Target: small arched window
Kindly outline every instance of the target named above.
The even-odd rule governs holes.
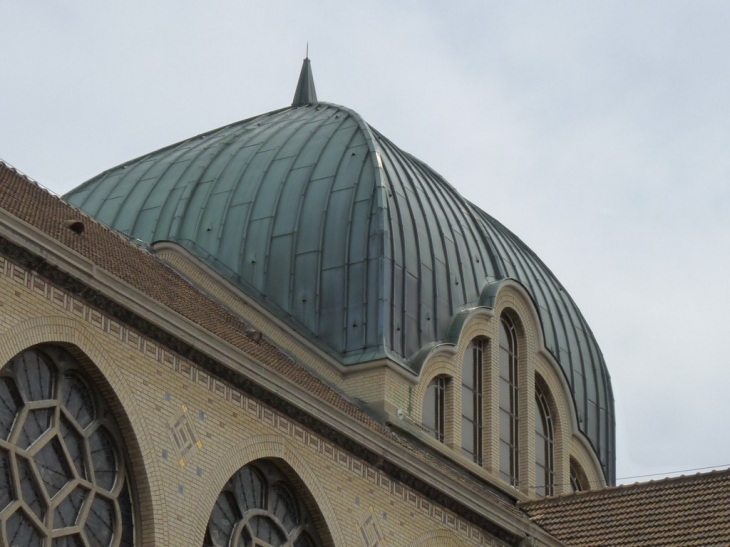
[[[536,494],[541,497],[554,495],[554,432],[553,421],[545,394],[538,383],[536,383],[535,395],[537,412],[536,419],[535,437],[536,457]]]
[[[499,429],[500,433],[499,450],[500,473],[503,479],[515,487],[519,481],[519,444],[518,426],[519,422],[518,405],[518,355],[517,332],[514,324],[508,316],[502,315],[500,323],[500,333],[499,370],[500,374],[499,387]]]
[[[571,457],[570,462],[570,479],[571,491],[575,493],[576,492],[588,489],[589,484],[586,476],[583,470],[577,462]]]
[[[258,460],[247,465],[237,472],[228,482],[220,493],[209,519],[204,541],[203,547],[226,547],[234,545],[240,547],[289,546],[296,547],[321,547],[322,542],[318,535],[313,519],[304,501],[296,495],[292,484],[277,466],[267,460]]]
[[[430,383],[426,391],[422,411],[422,426],[440,442],[444,442],[445,438],[445,414],[446,392],[447,378],[443,376],[436,376]]]
[[[462,451],[464,455],[481,465],[483,460],[483,364],[487,341],[481,337],[471,341],[467,348],[464,358],[462,370]]]

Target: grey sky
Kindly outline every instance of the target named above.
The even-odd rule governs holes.
[[[103,170],[191,135],[290,104],[307,40],[319,98],[352,108],[399,146],[427,162],[469,198],[509,227],[540,255],[577,301],[598,339],[612,375],[618,413],[618,477],[730,464],[730,437],[724,433],[730,421],[730,358],[727,353],[730,255],[730,81],[730,3],[717,1],[499,2],[372,1],[367,3],[243,1],[135,1],[119,2],[26,0],[0,3],[0,157],[60,194]]]

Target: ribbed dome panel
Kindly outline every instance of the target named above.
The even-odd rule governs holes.
[[[147,243],[169,240],[180,244],[346,366],[386,357],[413,369],[412,358],[424,347],[444,340],[456,313],[479,304],[485,284],[508,278],[521,282],[532,295],[540,316],[546,345],[559,363],[572,390],[582,430],[592,442],[612,483],[613,479],[614,443],[613,399],[608,373],[593,335],[572,299],[540,259],[509,230],[459,195],[457,191],[429,167],[398,148],[348,109],[326,103],[315,103],[269,113],[206,133],[147,155],[99,175],[66,195],[67,200],[111,227]],[[482,173],[486,190],[492,182]]]

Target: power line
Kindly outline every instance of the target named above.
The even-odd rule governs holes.
[[[695,468],[680,470],[655,473],[622,477],[615,479],[618,481],[632,479],[653,477],[656,476],[662,476],[666,478],[678,478],[676,477],[667,477],[671,474],[682,473],[686,473],[711,469],[720,471],[724,471],[724,468],[730,468],[730,463],[720,465]],[[534,485],[526,485],[527,488],[534,489],[545,489],[544,485],[540,486]],[[599,481],[587,481],[590,486],[602,485]],[[565,483],[562,485],[567,485],[571,483]],[[553,486],[557,486],[556,482]]]
[[[617,480],[622,480],[638,478],[643,478],[655,476],[672,474],[679,473],[684,473],[696,471],[700,471],[710,469],[714,469],[730,467],[730,463],[716,466],[710,466],[680,470],[657,473],[640,475],[621,477],[617,478]]]

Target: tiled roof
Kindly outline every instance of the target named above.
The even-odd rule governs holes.
[[[49,192],[30,179],[0,161],[0,208],[46,234],[149,297],[235,347],[313,395],[318,399],[364,425],[376,434],[387,438],[446,475],[464,488],[492,501],[508,513],[520,518],[522,514],[511,501],[463,471],[403,437],[398,435],[360,410],[358,406],[323,382],[264,339],[256,344],[246,333],[247,326],[237,317],[199,291],[155,256]],[[85,225],[81,236],[68,228],[69,221],[81,221]],[[424,483],[423,487],[438,501],[440,497],[431,486]],[[441,502],[453,507],[453,502],[443,498]],[[377,460],[382,462],[382,456],[378,455]],[[357,455],[366,457],[362,451]]]
[[[530,515],[531,519],[569,547],[674,546],[730,547],[730,469],[712,472],[579,493],[523,504],[522,508]]]

